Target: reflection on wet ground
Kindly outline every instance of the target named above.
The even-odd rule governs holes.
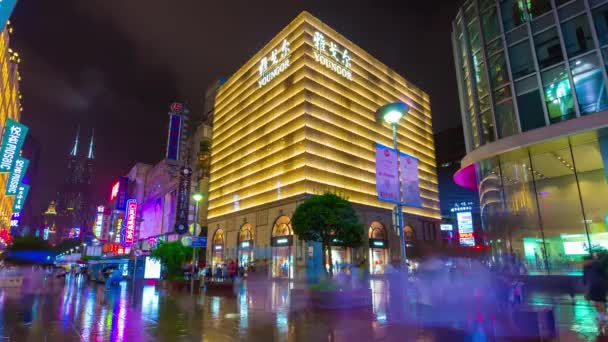
[[[36,293],[24,293],[19,290],[0,290],[0,337],[13,341],[241,341],[462,341],[484,341],[489,339],[472,329],[466,334],[459,329],[431,328],[415,320],[405,324],[391,312],[386,281],[371,279],[372,295],[372,310],[322,311],[290,307],[290,288],[293,284],[286,282],[264,282],[247,284],[232,293],[221,296],[200,295],[192,297],[187,293],[168,292],[153,285],[138,286],[134,290],[126,281],[109,289],[80,278],[63,281],[49,281]],[[561,341],[595,341],[598,333],[595,323],[595,310],[582,297],[556,296],[534,292],[529,297],[531,304],[538,306],[555,306]]]

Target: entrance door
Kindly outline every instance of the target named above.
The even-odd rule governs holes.
[[[292,278],[292,263],[291,246],[285,246],[283,247],[272,247],[272,277],[279,278]]]

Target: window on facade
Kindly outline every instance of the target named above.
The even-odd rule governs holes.
[[[482,133],[484,141],[484,143],[489,143],[495,141],[494,129],[494,125],[491,112],[489,109],[484,112],[482,112],[480,120],[482,128]]]
[[[542,69],[560,62],[563,61],[563,56],[556,28],[553,28],[534,36],[534,39],[539,67]]]
[[[605,5],[593,10],[593,17],[600,45],[608,44],[608,5]]]
[[[513,107],[512,99],[509,99],[495,105],[496,127],[498,132],[499,138],[503,138],[514,134],[518,132],[517,124]]]
[[[569,81],[564,64],[563,64],[542,73],[543,88],[545,100],[550,122],[554,123],[567,120],[575,117],[574,103],[571,91],[571,87]]]
[[[489,56],[490,56],[503,50],[503,43],[502,39],[498,38],[486,44],[486,51]]]
[[[478,23],[477,19],[474,19],[468,26],[469,41],[472,51],[474,52],[478,51],[481,47],[479,30],[478,27]]]
[[[608,108],[608,101],[602,72],[599,60],[596,54],[594,53],[575,59],[570,62],[570,66],[572,74],[579,107],[581,114],[593,113],[601,111]]]
[[[473,56],[473,60],[475,77],[477,88],[478,96],[481,97],[488,95],[488,83],[485,65],[483,58],[481,53],[478,53]]]
[[[581,54],[594,48],[594,46],[588,21],[584,14],[562,24],[562,31],[566,49],[568,56],[571,57]]]
[[[486,41],[490,41],[497,37],[500,34],[500,30],[498,20],[497,12],[495,6],[493,8],[481,14],[482,30],[483,28],[484,37]]]
[[[532,18],[535,18],[547,12],[551,9],[551,4],[550,0],[526,0],[526,1],[528,12]]]
[[[503,86],[509,82],[509,77],[504,54],[501,52],[489,57],[490,76],[491,80],[493,89]]]
[[[467,23],[469,23],[476,18],[476,14],[474,2],[471,2],[469,6],[465,8],[465,18]]]
[[[493,6],[495,3],[495,1],[493,0],[481,0],[479,1],[479,5],[480,11],[482,11]]]
[[[506,86],[504,87],[499,89],[494,92],[495,100],[495,102],[500,102],[509,98],[512,96],[511,89],[511,87],[510,86]]]
[[[533,61],[531,55],[530,44],[527,40],[520,43],[509,48],[509,55],[510,59],[513,78],[516,79],[529,74],[535,71]]]
[[[542,101],[538,89],[517,96],[517,100],[520,122],[522,131],[526,131],[545,126],[544,114]]]
[[[501,2],[501,11],[503,23],[505,31],[508,31],[524,23],[525,21],[525,14],[522,0],[506,0]]]

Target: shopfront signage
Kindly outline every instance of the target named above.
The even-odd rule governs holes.
[[[395,150],[386,146],[377,143],[376,148],[376,187],[379,200],[394,203],[399,203],[400,199],[399,188],[399,174],[397,154]]]
[[[29,128],[12,119],[7,119],[4,129],[1,146],[0,147],[0,172],[11,172],[14,166],[14,162],[18,156],[26,137]]]
[[[250,242],[248,241],[244,241],[242,242],[241,243],[241,248],[249,248],[250,246]]]
[[[289,58],[290,54],[290,44],[288,40],[284,39],[279,49],[273,49],[268,57],[267,55],[261,59],[258,68],[259,77],[258,82],[259,88],[263,87],[283,72],[290,66],[290,62]]]
[[[121,211],[125,211],[128,193],[129,178],[127,177],[120,177],[119,182],[119,188],[116,197],[116,210]]]
[[[290,246],[293,245],[293,237],[294,236],[290,235],[289,236],[285,236],[273,237],[271,240],[271,246],[276,247],[286,246]]]
[[[124,238],[124,245],[129,246],[134,242],[134,238],[136,225],[137,207],[137,201],[134,199],[130,199],[127,201],[126,220]]]
[[[27,169],[30,161],[25,158],[18,156],[15,161],[14,166],[9,176],[8,182],[6,188],[6,195],[16,195],[18,186],[22,181]]]
[[[402,189],[401,189],[403,200],[403,205],[411,207],[422,207],[422,203],[419,185],[418,159],[405,153],[400,153],[401,185]]]
[[[101,238],[101,235],[103,226],[105,207],[103,206],[98,206],[97,209],[96,222],[95,220],[94,233],[95,237],[99,239]]]
[[[182,118],[180,114],[174,113],[170,113],[170,120],[168,136],[167,144],[166,159],[176,161],[179,159],[179,152],[181,135],[182,125]]]
[[[369,242],[371,248],[386,248],[387,246],[387,241],[383,240],[375,239],[370,239]]]
[[[440,224],[440,230],[443,231],[452,231],[453,229],[453,225],[451,224]]]
[[[223,249],[223,246],[221,245],[217,245],[213,248],[217,251],[219,251]]]
[[[20,184],[18,187],[13,204],[13,208],[12,212],[17,213],[21,212],[22,209],[25,201],[29,192],[30,186],[25,184]]]
[[[182,167],[180,171],[180,178],[178,188],[177,199],[176,218],[175,225],[174,229],[177,234],[183,234],[187,233],[189,229],[188,226],[189,202],[190,195],[191,179],[192,169],[188,167]]]
[[[314,33],[313,40],[315,49],[314,52],[315,60],[322,65],[348,80],[352,80],[351,62],[350,53],[346,48],[342,48],[332,41],[326,40],[324,35],[318,31]]]
[[[20,225],[21,217],[19,212],[12,214],[10,222],[10,230],[12,235],[16,235],[16,231]]]

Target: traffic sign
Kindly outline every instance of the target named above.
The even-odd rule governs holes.
[[[136,249],[134,253],[136,254],[134,255],[138,257],[142,255],[142,251],[140,249]]]
[[[203,236],[204,237],[192,237],[191,247],[207,247],[207,237]]]

